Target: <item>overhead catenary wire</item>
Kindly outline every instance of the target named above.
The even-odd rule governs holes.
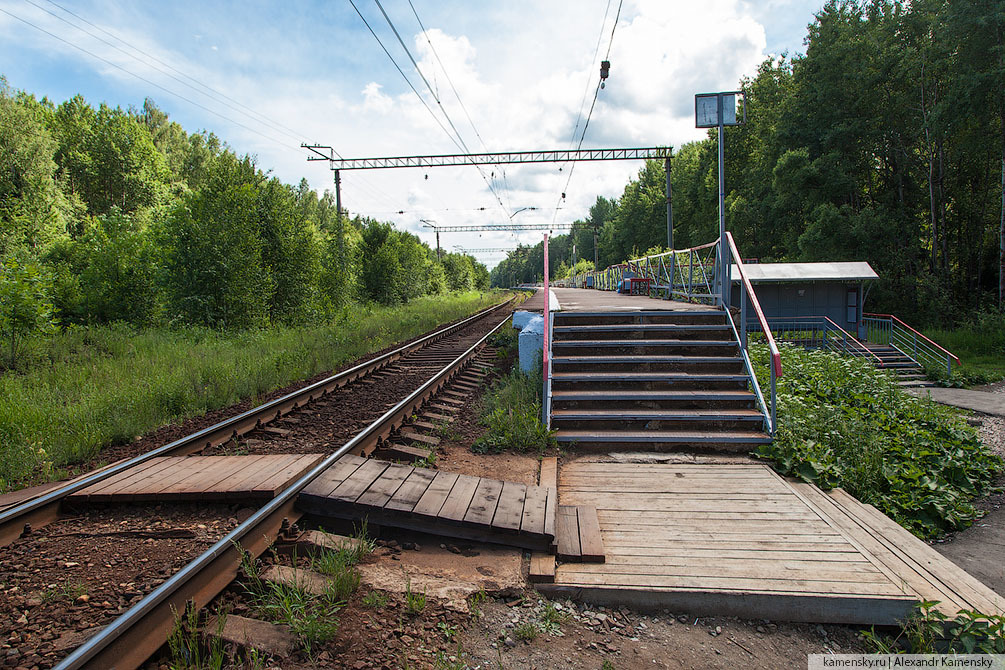
[[[371,34],[377,42],[423,105],[441,128],[458,148],[467,153],[471,152],[443,105],[434,89],[429,83],[415,59],[401,37],[398,31],[378,0],[374,0],[379,9],[424,83],[439,106],[441,112],[453,131],[454,135],[449,132],[401,68],[360,11],[353,0],[349,0],[357,14],[361,18]],[[510,214],[495,189],[482,170],[478,168],[479,173],[495,197],[500,207],[506,215]]]
[[[581,149],[595,106],[603,80],[601,79],[596,86],[592,102],[577,145],[577,150]],[[623,0],[619,0],[618,6],[612,27],[609,41],[604,60],[609,60],[611,50],[623,3]],[[560,194],[558,198],[553,216],[554,221],[557,217],[558,209],[567,193],[576,164],[574,162],[569,169],[565,186]],[[606,22],[606,11],[605,13],[605,24]]]
[[[442,61],[429,35],[428,31],[420,18],[412,0],[407,1],[413,13],[432,54],[444,75],[453,94],[468,121],[471,128],[481,145],[484,151],[488,151],[488,147],[478,130],[449,73]],[[509,194],[509,189],[504,168],[499,168],[503,178],[503,191]],[[513,209],[510,204],[509,209]]]

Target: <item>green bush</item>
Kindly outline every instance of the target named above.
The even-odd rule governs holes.
[[[782,346],[783,375],[777,383],[779,427],[773,443],[758,449],[757,455],[770,460],[782,474],[795,476],[825,488],[842,487],[861,501],[872,504],[918,536],[928,538],[969,525],[978,515],[971,500],[988,492],[996,475],[1002,472],[1004,462],[981,444],[977,431],[962,420],[956,410],[904,394],[891,374],[877,370],[865,361],[832,353]],[[768,379],[766,347],[752,344],[751,349],[759,380]]]
[[[510,374],[500,380],[487,395],[483,405],[480,421],[488,430],[472,444],[472,450],[478,453],[496,453],[508,450],[543,453],[548,447],[556,446],[554,435],[541,421],[542,411],[541,397],[543,383],[539,363],[532,374],[523,373],[516,365]]]

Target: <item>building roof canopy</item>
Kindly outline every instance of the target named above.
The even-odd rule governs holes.
[[[878,275],[866,261],[853,262],[787,263],[745,263],[744,269],[751,283],[779,282],[783,283],[806,282],[847,282],[877,279]],[[737,266],[731,265],[731,277],[733,282],[740,282],[740,275]]]

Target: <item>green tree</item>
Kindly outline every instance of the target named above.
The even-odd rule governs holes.
[[[53,327],[52,306],[48,298],[49,282],[37,264],[22,264],[10,257],[0,267],[0,335],[4,343],[4,356],[8,368],[16,368],[25,343],[31,335],[48,332]]]

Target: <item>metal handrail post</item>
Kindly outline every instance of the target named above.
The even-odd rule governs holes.
[[[740,332],[741,340],[741,345],[745,351],[748,347],[747,340],[747,318],[746,314],[747,310],[747,297],[745,287],[741,287],[741,304],[740,315],[741,327]]]
[[[776,407],[777,403],[776,384],[776,375],[775,366],[769,364],[770,372],[771,413],[771,424],[769,428],[769,434],[773,436],[777,426],[777,411]]]

